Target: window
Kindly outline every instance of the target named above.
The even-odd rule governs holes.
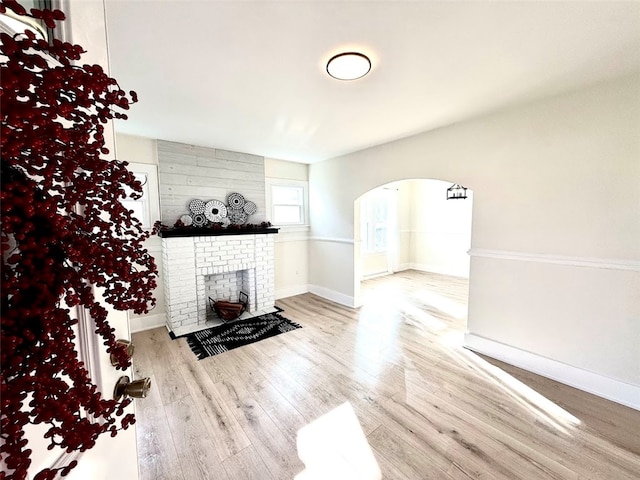
[[[142,185],[142,197],[138,199],[131,198],[132,191],[125,186],[126,199],[120,200],[124,206],[133,212],[132,216],[141,222],[144,229],[151,229],[155,220],[159,218],[158,192],[157,170],[155,165],[147,164],[129,163],[128,168]]]
[[[387,190],[381,189],[373,192],[365,196],[361,201],[361,234],[362,248],[364,252],[383,252],[388,249],[389,239],[389,224],[391,219],[389,210],[390,200],[390,196]]]
[[[139,181],[142,185],[142,197],[138,199],[132,198],[133,191],[126,187],[127,197],[121,202],[125,207],[133,212],[132,216],[142,223],[143,228],[150,228],[150,212],[148,202],[149,197],[148,186],[148,178],[146,173],[134,172],[133,173],[137,181]]]
[[[267,198],[270,209],[270,221],[275,225],[282,226],[305,225],[307,220],[307,182],[290,180],[267,179]]]
[[[15,14],[12,10],[7,9],[5,13],[0,16],[0,31],[8,34],[11,36],[19,32],[30,30],[35,33],[37,38],[46,40],[50,43],[53,43],[54,34],[54,30],[46,26],[43,20],[33,18],[29,15],[25,16]],[[24,7],[28,13],[32,9],[37,9],[41,10],[46,9],[50,10],[54,8],[51,0],[18,0],[18,3]]]

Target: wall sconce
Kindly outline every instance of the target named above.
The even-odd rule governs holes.
[[[454,199],[467,199],[467,188],[458,184],[454,184],[447,189],[447,200]]]

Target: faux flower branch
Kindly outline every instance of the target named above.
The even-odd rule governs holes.
[[[142,189],[124,163],[100,158],[109,153],[104,141],[104,124],[114,118],[127,119],[123,111],[138,100],[134,92],[125,93],[98,65],[80,65],[82,47],[55,40],[50,44],[29,31],[14,37],[0,33],[0,108],[2,123],[0,134],[2,257],[0,361],[1,365],[0,462],[4,463],[0,479],[25,479],[33,454],[24,433],[26,424],[46,424],[49,449],[59,446],[68,452],[92,449],[101,434],[115,436],[120,429],[125,429],[136,420],[123,410],[131,400],[117,401],[102,397],[74,347],[75,309],[84,309],[95,332],[117,360],[117,368],[126,369],[131,363],[124,346],[118,345],[105,308],[93,291],[100,287],[103,300],[116,309],[144,313],[156,303],[151,293],[156,285],[157,267],[142,242],[150,235],[122,204],[126,185],[139,197]],[[50,28],[65,17],[61,11],[31,10],[29,15],[15,0],[1,0],[0,13],[8,11],[44,20]],[[35,480],[53,479],[58,473],[66,475],[75,465],[74,461],[62,468],[42,470]]]

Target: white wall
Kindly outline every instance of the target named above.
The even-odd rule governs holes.
[[[354,242],[354,200],[366,191],[394,180],[414,178],[452,179],[474,190],[468,331],[467,342],[480,337],[490,346],[505,345],[565,367],[561,375],[570,376],[582,371],[612,382],[589,386],[581,382],[580,387],[628,404],[634,403],[606,385],[619,387],[640,386],[640,357],[634,354],[640,341],[640,160],[640,76],[634,75],[581,90],[311,165],[310,180],[312,239],[310,243],[310,284],[347,304],[358,305],[358,247]]]
[[[411,259],[410,268],[449,275],[464,277],[469,277],[470,258],[468,252],[471,246],[471,235],[473,194],[472,190],[467,190],[468,199],[446,200],[446,191],[456,179],[447,182],[436,180],[412,180],[411,221]]]
[[[308,181],[308,165],[306,164],[265,157],[265,177],[272,178],[304,181]]]
[[[276,299],[287,297],[308,292],[309,288],[308,274],[309,270],[309,258],[308,253],[309,229],[308,225],[300,227],[282,227],[275,239],[275,295]],[[265,177],[269,179],[308,181],[308,165],[304,164],[269,158],[265,158]]]
[[[116,142],[117,158],[124,161],[136,163],[140,163],[158,165],[157,148],[157,144],[156,140],[142,137],[128,135],[121,133],[116,133]]]
[[[446,200],[446,191],[453,182],[427,179],[395,181],[368,192],[356,200],[356,210],[364,198],[382,188],[396,190],[396,236],[395,249],[392,253],[392,272],[412,269],[468,278],[470,263],[468,252],[471,246],[471,233],[473,194],[471,190],[467,190],[468,199]],[[360,259],[361,279],[385,273],[387,268],[387,253],[380,254],[361,252]],[[357,237],[359,223],[356,223],[355,233]]]

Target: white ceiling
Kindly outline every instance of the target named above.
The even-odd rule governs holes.
[[[300,1],[133,1],[107,0],[108,33],[112,74],[125,90],[135,90],[141,100],[131,109],[128,121],[116,123],[118,132],[256,154],[274,158],[311,163],[478,116],[488,112],[570,90],[640,70],[640,2],[564,2]],[[348,82],[334,80],[325,73],[326,60],[343,50],[358,50],[370,56],[373,65],[368,77]]]

